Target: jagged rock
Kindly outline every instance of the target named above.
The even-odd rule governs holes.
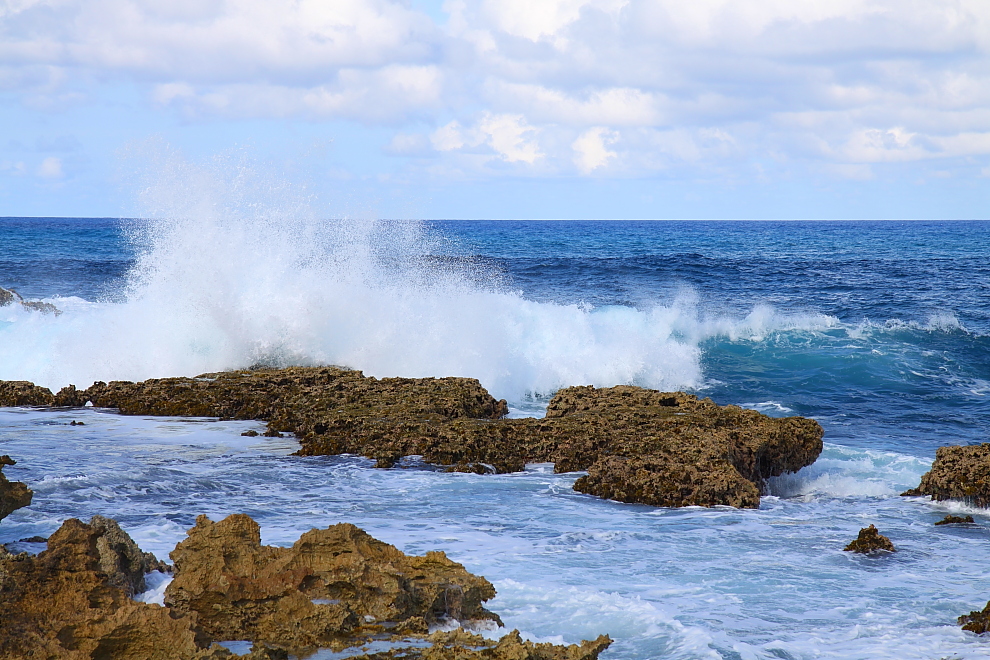
[[[52,406],[55,402],[52,393],[46,388],[35,385],[27,381],[0,381],[0,406]]]
[[[69,385],[52,398],[56,405],[82,405],[91,400],[95,406],[118,408],[123,414],[208,416],[268,421],[268,436],[292,431],[301,442],[300,455],[355,454],[375,459],[378,467],[393,467],[403,456],[420,455],[428,463],[450,466],[452,471],[505,473],[522,470],[527,462],[554,462],[556,472],[589,470],[574,486],[578,491],[624,501],[669,506],[700,505],[758,506],[765,479],[812,464],[821,452],[823,431],[816,421],[798,417],[773,418],[735,406],[724,406],[683,393],[666,393],[630,386],[597,389],[589,386],[563,388],[550,402],[545,419],[504,419],[507,403],[495,400],[475,379],[455,378],[432,379],[366,378],[361,372],[329,367],[295,368],[205,374],[196,378],[153,379],[140,383],[100,381],[82,392]]]
[[[990,628],[990,602],[988,602],[985,608],[981,611],[973,611],[968,615],[963,615],[958,618],[958,623],[964,629],[979,634],[986,633]]]
[[[127,595],[136,587],[133,572],[122,571],[147,557],[113,521],[98,518],[92,526],[70,518],[49,538],[47,549],[35,556],[23,554],[0,559],[0,658],[13,660],[31,657],[68,659],[111,658],[118,660],[186,660],[226,657],[230,654],[220,647],[208,648],[202,635],[197,633],[192,618],[178,616],[159,606],[133,602]]]
[[[496,642],[458,629],[451,632],[437,632],[427,638],[433,644],[428,648],[406,647],[379,653],[352,656],[350,660],[597,660],[600,653],[610,646],[612,640],[605,634],[592,641],[584,641],[579,645],[565,646],[524,641],[515,629]]]
[[[37,301],[26,301],[15,290],[0,288],[0,307],[16,303],[21,305],[23,308],[47,314],[53,314],[57,316],[62,313],[54,304]]]
[[[378,639],[405,640],[426,637],[429,624],[445,619],[499,619],[481,606],[496,593],[483,577],[472,575],[439,551],[412,558],[347,523],[305,533],[291,548],[261,546],[258,525],[247,516],[235,515],[215,524],[202,516],[171,555],[176,562],[176,577],[166,591],[166,607],[136,602],[129,597],[139,586],[145,571],[162,566],[152,555],[141,551],[115,521],[97,516],[88,524],[69,518],[48,540],[48,548],[36,556],[8,554],[0,547],[0,660],[39,658],[74,660],[208,660],[233,657],[248,660],[287,660],[289,653],[305,654],[324,643],[337,650]],[[580,645],[560,646],[523,642],[515,630],[497,643],[458,630],[429,636],[431,647],[412,649],[415,658],[434,660],[593,660],[611,641],[605,636]],[[251,653],[237,657],[214,640],[254,640]]]
[[[843,550],[846,551],[867,554],[876,552],[881,550],[895,553],[896,549],[890,539],[880,534],[875,525],[871,525],[867,528],[861,529],[856,539],[847,545]]]
[[[486,579],[474,576],[440,552],[429,552],[425,557],[410,557],[347,523],[307,532],[290,548],[261,546],[259,526],[246,515],[233,515],[215,524],[203,515],[171,554],[175,567],[175,578],[166,589],[165,604],[179,613],[196,613],[201,628],[216,639],[245,639],[297,649],[339,645],[342,639],[372,632],[382,632],[398,623],[417,617],[427,624],[447,619],[466,620],[489,619],[498,621],[497,616],[484,609],[481,603],[495,596],[495,590]]]
[[[0,520],[19,508],[25,507],[31,504],[33,493],[24,482],[10,482],[2,471],[4,466],[17,464],[9,455],[1,455],[0,460]]]
[[[958,500],[980,507],[990,507],[990,442],[977,445],[963,446],[945,446],[937,449],[936,458],[930,471],[923,475],[919,486],[902,494],[906,496],[919,496],[928,495],[935,501]]]
[[[943,519],[935,523],[935,525],[961,524],[970,523],[975,523],[974,518],[970,515],[962,516],[964,517],[950,515],[946,515]]]

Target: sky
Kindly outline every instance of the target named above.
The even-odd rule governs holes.
[[[307,192],[331,215],[394,218],[494,218],[956,219],[990,218],[990,2],[982,0],[298,0],[0,0],[0,216],[126,216],[139,214],[140,180],[163,156],[218,168],[246,162]]]

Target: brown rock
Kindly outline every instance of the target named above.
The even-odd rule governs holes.
[[[70,518],[49,538],[46,550],[33,557],[25,554],[0,558],[0,658],[13,660],[31,657],[76,659],[111,658],[122,660],[215,658],[229,655],[220,647],[204,648],[202,635],[198,636],[191,618],[179,617],[158,606],[133,602],[127,594],[135,589],[134,562],[149,561],[113,521],[97,518],[91,526]]]
[[[55,402],[51,391],[27,381],[0,381],[0,406],[51,406]]]
[[[970,514],[963,517],[950,515],[946,515],[943,519],[935,523],[935,525],[961,524],[968,523],[975,523],[974,519]]]
[[[65,387],[54,399],[61,405],[79,405],[90,400],[96,406],[117,408],[124,414],[209,416],[268,421],[268,436],[291,431],[301,441],[300,455],[355,454],[374,459],[378,467],[393,467],[403,456],[420,455],[426,462],[451,467],[451,471],[506,473],[524,469],[526,462],[554,462],[556,472],[590,471],[574,485],[581,492],[627,501],[669,506],[700,505],[758,506],[765,479],[812,464],[821,452],[823,431],[816,421],[798,417],[773,418],[734,406],[724,406],[683,393],[664,393],[632,386],[563,388],[551,401],[545,419],[505,419],[506,401],[496,401],[475,379],[453,378],[432,379],[366,378],[359,372],[330,367],[294,368],[204,374],[196,378],[153,379],[139,383],[122,382],[98,383],[83,391]]]
[[[937,449],[936,458],[930,471],[924,474],[918,487],[905,492],[904,496],[917,496],[928,495],[935,501],[958,500],[980,507],[990,507],[990,442],[978,445],[962,446],[945,446]]]
[[[2,472],[4,466],[17,464],[7,455],[1,455],[0,460],[0,520],[19,508],[25,507],[31,504],[33,493],[24,482],[10,482]]]
[[[563,646],[546,643],[535,643],[522,640],[516,629],[495,642],[459,629],[451,632],[437,632],[427,638],[433,644],[426,648],[407,648],[394,649],[387,652],[356,656],[352,656],[352,660],[537,660],[596,660],[601,652],[608,648],[612,641],[606,634],[592,641],[585,641],[578,645]]]
[[[0,288],[0,307],[16,303],[27,309],[47,314],[49,313],[60,316],[61,312],[54,304],[38,301],[26,301],[15,290]]]
[[[483,608],[482,602],[494,597],[496,591],[486,579],[474,576],[440,552],[429,552],[423,557],[410,557],[347,523],[307,532],[290,548],[261,546],[259,526],[246,515],[233,515],[215,524],[203,515],[170,555],[175,563],[175,579],[166,589],[165,603],[179,613],[196,613],[201,628],[216,639],[245,639],[297,649],[339,646],[344,639],[368,632],[380,632],[416,617],[427,624],[447,619],[470,620],[499,618]]]
[[[963,615],[958,618],[958,623],[964,629],[979,634],[986,633],[990,628],[990,602],[988,602],[986,607],[981,611],[973,611],[968,615]]]
[[[880,534],[875,525],[871,525],[867,528],[861,529],[857,538],[846,546],[843,551],[847,551],[866,554],[882,551],[896,552],[896,550],[890,539]]]

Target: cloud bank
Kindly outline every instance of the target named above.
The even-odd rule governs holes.
[[[43,110],[81,103],[101,85],[123,80],[141,85],[151,106],[193,121],[249,119],[348,120],[393,131],[387,152],[442,176],[637,177],[677,172],[730,179],[755,163],[796,164],[840,178],[869,179],[878,165],[952,159],[984,172],[990,152],[990,4],[983,0],[670,0],[447,0],[442,24],[407,2],[382,0],[170,0],[10,0],[0,7],[0,92]],[[44,176],[62,176],[58,159],[46,161]]]

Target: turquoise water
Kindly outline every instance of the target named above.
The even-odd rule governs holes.
[[[199,514],[249,513],[260,522],[266,543],[289,543],[310,527],[349,521],[411,553],[439,548],[492,581],[500,593],[490,607],[533,639],[573,642],[608,632],[616,641],[603,660],[659,658],[926,658],[990,658],[990,642],[958,629],[954,617],[987,603],[990,517],[987,512],[897,495],[917,483],[940,445],[990,441],[990,223],[823,223],[317,222],[293,217],[212,217],[153,223],[109,220],[0,220],[0,284],[59,305],[59,318],[0,307],[0,379],[29,379],[53,387],[110,379],[181,375],[263,363],[342,363],[376,375],[471,375],[510,402],[514,414],[540,414],[548,396],[560,385],[629,383],[684,390],[777,415],[808,414],[824,425],[826,450],[815,466],[775,479],[759,510],[660,509],[607,502],[573,492],[575,475],[555,475],[545,464],[504,476],[448,475],[411,462],[403,468],[375,471],[363,458],[291,456],[295,441],[240,437],[254,423],[130,418],[99,410],[0,410],[0,450],[21,462],[4,471],[36,489],[35,503],[0,522],[0,543],[52,532],[65,517],[101,514],[118,518],[144,548],[164,557]],[[891,538],[900,551],[887,557],[852,557],[841,548],[870,522]],[[932,525],[948,511],[974,513],[978,525],[952,529]]]

